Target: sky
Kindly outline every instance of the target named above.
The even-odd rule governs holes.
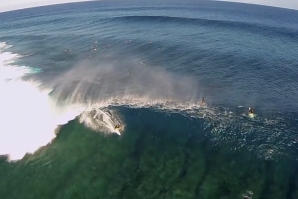
[[[64,3],[76,2],[91,1],[89,0],[0,0],[0,12],[2,12],[27,8],[40,6],[57,4]]]
[[[298,0],[217,0],[220,1],[238,2],[244,3],[255,4],[271,6],[278,7],[293,9],[298,10]]]
[[[76,2],[89,1],[87,0],[0,0],[0,12],[4,12],[7,11],[20,9],[39,6],[55,4],[63,3]],[[272,6],[279,7],[294,9],[298,10],[298,0],[217,0],[219,1],[223,1],[238,2],[255,4],[266,5]]]

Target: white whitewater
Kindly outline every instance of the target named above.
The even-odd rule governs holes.
[[[10,47],[4,43],[0,43],[0,91],[1,95],[0,100],[0,155],[9,155],[10,160],[17,160],[22,158],[27,153],[33,153],[39,148],[51,142],[52,139],[55,138],[55,132],[58,126],[66,123],[76,117],[84,111],[85,107],[81,105],[75,105],[71,104],[61,107],[57,107],[55,100],[49,97],[50,89],[40,89],[38,82],[28,82],[22,80],[22,77],[35,72],[32,68],[21,66],[14,66],[13,63],[20,56],[9,52],[3,52]],[[105,124],[108,130],[112,132],[114,123],[105,118]],[[120,133],[116,131],[115,133]]]

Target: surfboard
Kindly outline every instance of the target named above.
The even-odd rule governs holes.
[[[115,133],[119,135],[121,135],[120,131],[121,130],[117,128],[116,130],[115,128]]]
[[[247,115],[251,118],[254,118],[255,116],[255,114],[254,113],[250,113]]]
[[[123,126],[121,123],[120,119],[118,119],[116,115],[111,112],[110,110],[104,109],[95,109],[91,111],[91,117],[93,113],[94,114],[93,117],[94,120],[98,125],[107,129],[111,132],[116,134],[121,135],[121,131],[123,130]],[[115,128],[116,124],[120,125],[118,126],[120,127]]]

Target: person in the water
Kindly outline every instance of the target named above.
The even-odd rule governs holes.
[[[120,125],[115,125],[115,129],[119,129],[120,127]]]
[[[248,109],[248,113],[251,114],[255,113],[254,112],[254,111],[250,106]]]
[[[205,104],[205,100],[204,97],[202,97],[201,102],[201,104]]]

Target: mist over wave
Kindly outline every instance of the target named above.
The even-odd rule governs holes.
[[[135,61],[117,64],[118,63],[98,63],[90,61],[85,61],[80,63],[68,71],[61,75],[60,75],[50,82],[50,85],[53,89],[52,95],[60,101],[66,101],[69,103],[77,103],[92,104],[106,101],[128,99],[139,101],[158,101],[160,100],[171,101],[190,102],[198,100],[199,93],[199,86],[193,77],[173,74],[161,68],[149,66],[145,66]]]

